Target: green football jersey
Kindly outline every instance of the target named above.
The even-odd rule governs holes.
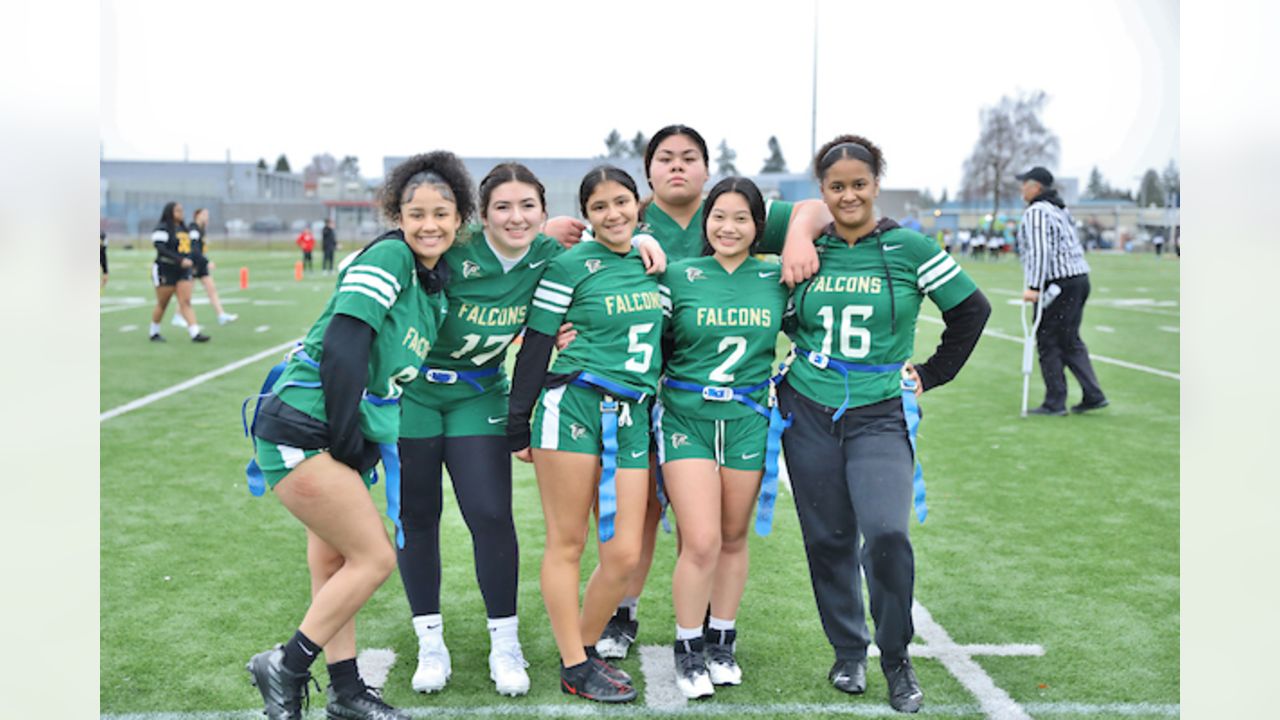
[[[649,233],[657,239],[671,261],[703,256],[702,222],[705,205],[700,205],[687,226],[683,227],[674,219],[659,207],[656,202],[651,202],[645,210],[644,221]],[[764,235],[760,242],[760,253],[781,253],[794,204],[786,201],[766,201],[766,223]]]
[[[451,271],[451,279],[445,289],[449,311],[424,364],[430,368],[457,371],[474,371],[497,367],[498,373],[475,380],[485,389],[508,382],[503,365],[507,349],[526,323],[530,299],[549,261],[564,250],[553,238],[542,235],[536,237],[523,258],[506,272],[483,234],[478,232],[465,241],[457,243],[443,256]],[[432,383],[421,376],[406,388],[406,400],[431,405],[431,399],[440,400],[464,399],[476,395],[476,388],[463,380],[453,384]]]
[[[909,360],[914,347],[915,330],[922,298],[927,295],[943,312],[953,308],[976,290],[976,285],[951,256],[919,232],[895,227],[877,236],[864,238],[851,247],[840,237],[826,235],[817,242],[821,265],[818,274],[796,288],[793,298],[796,327],[790,331],[795,346],[845,362],[872,365],[899,363]],[[840,407],[845,395],[845,382],[838,370],[818,368],[797,356],[789,372],[788,381],[800,394],[829,407]],[[877,373],[849,373],[849,407],[872,404],[900,395],[901,376],[897,370]],[[891,310],[896,311],[896,327],[891,327]],[[886,264],[892,283],[886,280]],[[890,286],[895,300],[891,308]]]
[[[780,266],[749,257],[730,275],[712,255],[672,263],[660,282],[664,307],[669,313],[668,330],[674,341],[674,352],[665,368],[666,377],[703,386],[748,387],[766,381],[771,375],[777,339],[787,305],[789,289],[779,282]],[[660,393],[664,406],[683,415],[708,419],[728,419],[751,415],[755,411],[738,401],[707,401],[698,393],[663,386]],[[751,394],[751,398],[767,408],[768,387]]]
[[[599,242],[583,242],[548,262],[548,267],[534,294],[529,313],[528,327],[553,337],[563,322],[572,322],[578,335],[569,346],[558,355],[551,368],[555,374],[585,370],[640,392],[653,395],[661,368],[660,341],[663,319],[657,278],[646,274],[638,252],[633,248],[624,255],[615,253]]]
[[[303,342],[306,353],[318,363],[323,359],[322,341],[331,318],[336,314],[349,315],[370,325],[376,333],[370,350],[367,393],[382,398],[399,399],[405,386],[416,377],[436,336],[446,308],[444,294],[428,295],[419,283],[416,258],[403,239],[389,238],[380,241],[352,258],[339,271],[336,290],[318,320],[314,323]],[[400,408],[397,404],[377,405],[363,400],[360,404],[361,429],[366,438],[378,442],[395,442],[399,433]],[[321,421],[327,421],[322,388],[285,387],[277,392],[283,402]],[[320,382],[319,369],[296,359],[289,362],[275,387],[280,388],[288,381]]]

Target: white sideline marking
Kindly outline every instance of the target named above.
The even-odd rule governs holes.
[[[1089,357],[1095,361],[1139,371],[1175,380],[1180,381],[1180,374],[1091,353]],[[1018,343],[1020,346],[1023,342],[1023,337],[1017,337],[993,330],[984,329],[982,335]],[[946,325],[941,319],[921,314],[918,319],[940,325]]]
[[[970,655],[954,642],[944,628],[934,621],[927,609],[918,602],[913,601],[912,614],[916,631],[936,653],[936,657],[953,676],[971,693],[977,698],[984,714],[992,720],[1031,720],[1031,716],[1002,689],[997,686],[989,675],[974,661]]]
[[[260,360],[293,347],[301,338],[265,350],[206,373],[201,374],[175,385],[129,402],[100,414],[100,423],[181,392]]]
[[[268,325],[262,325],[255,328],[255,333],[260,333],[268,331],[271,327]]]
[[[138,329],[138,325],[124,325],[120,327],[120,332],[131,332]]]
[[[1179,334],[1181,328],[1173,326],[1158,326],[1160,330],[1172,333]]]
[[[562,717],[566,718],[631,717],[670,717],[674,715],[712,717],[760,716],[768,717],[787,716],[809,717],[831,715],[857,717],[902,717],[886,704],[836,703],[785,703],[746,705],[742,704],[694,703],[677,710],[666,710],[637,706],[609,708],[586,702],[569,702],[562,704],[526,705],[517,699],[506,704],[482,706],[423,706],[399,708],[413,717]],[[1180,704],[1132,703],[1107,703],[1095,704],[1056,702],[1027,704],[1027,711],[1044,716],[1145,716],[1179,717]],[[262,709],[257,708],[235,711],[161,712],[100,715],[100,720],[262,720]],[[920,715],[950,717],[979,714],[981,710],[975,705],[926,705],[922,707]],[[308,718],[323,718],[323,711],[313,709]]]
[[[1099,325],[1094,327],[1098,332],[1109,333],[1115,333],[1115,328],[1108,326],[1103,325]]]
[[[1024,656],[1037,657],[1043,657],[1045,652],[1042,646],[1035,644],[1008,644],[1004,645],[990,644],[969,644],[959,645],[953,644],[952,648],[940,649],[932,645],[911,644],[908,651],[910,657],[940,658],[946,654],[962,653],[971,656],[979,655],[1003,657],[1020,657]],[[868,657],[880,657],[880,651],[878,647],[873,644],[868,647]]]
[[[639,648],[641,671],[644,678],[644,704],[647,709],[666,711],[681,711],[688,705],[688,701],[677,687],[672,646],[646,645]]]

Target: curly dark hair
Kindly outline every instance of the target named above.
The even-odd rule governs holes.
[[[378,195],[379,206],[385,217],[393,223],[400,221],[400,208],[420,185],[429,184],[441,189],[455,204],[462,222],[467,223],[475,212],[476,204],[470,176],[461,160],[451,152],[439,150],[413,156],[396,167],[388,176]]]
[[[863,161],[870,166],[874,178],[878,180],[883,176],[886,164],[880,149],[870,141],[863,137],[843,133],[822,146],[817,152],[814,161],[814,170],[816,178],[821,182],[832,165],[839,160],[850,158]]]

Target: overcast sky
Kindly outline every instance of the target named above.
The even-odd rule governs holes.
[[[197,3],[148,0],[102,1],[101,140],[107,159],[175,159],[252,161],[285,153],[298,171],[316,154],[357,155],[364,175],[380,176],[383,157],[443,148],[468,156],[588,157],[604,152],[603,138],[615,127],[627,138],[678,121],[699,129],[712,147],[727,139],[741,172],[759,171],[769,135],[777,135],[790,170],[801,171],[809,164],[815,0],[655,0],[647,2],[426,1],[337,3],[249,0]],[[1084,178],[1095,164],[1113,185],[1136,188],[1140,174],[1179,157],[1179,16],[1174,0],[1084,0],[1077,2],[915,2],[818,0],[817,143],[844,131],[862,134],[882,146],[889,164],[885,186],[958,190],[963,160],[974,148],[980,107],[1021,91],[1044,89],[1050,96],[1044,119],[1062,140],[1057,175]]]

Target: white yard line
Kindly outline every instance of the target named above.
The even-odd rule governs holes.
[[[978,700],[983,711],[990,720],[1031,720],[1031,716],[1001,688],[996,685],[993,680],[971,656],[957,645],[943,627],[935,622],[929,612],[918,602],[913,602],[912,614],[916,632],[936,652],[936,657],[951,674]]]
[[[1180,374],[1091,353],[1089,357],[1096,362],[1114,365],[1158,376],[1180,381]],[[1021,346],[1023,338],[1010,335],[994,330],[984,330],[982,335],[1017,343]],[[918,319],[940,325],[946,324],[940,319],[921,314]]]
[[[651,710],[672,711],[680,711],[688,705],[688,701],[677,687],[673,651],[671,645],[647,645],[639,647],[641,670],[644,680],[643,701],[646,708]]]
[[[461,718],[482,717],[558,717],[563,718],[632,717],[736,717],[745,716],[768,717],[790,716],[810,718],[817,716],[877,717],[902,717],[885,703],[867,704],[853,700],[843,703],[821,703],[724,704],[715,701],[690,704],[678,709],[658,709],[636,704],[613,708],[583,701],[570,701],[563,704],[526,704],[517,698],[500,705],[468,706],[417,706],[399,708],[414,718],[445,717]],[[1179,717],[1180,704],[1132,703],[1084,703],[1055,702],[1028,704],[1026,709],[1040,717]],[[256,708],[234,711],[210,712],[157,712],[101,715],[99,720],[262,720],[262,709]],[[982,712],[977,705],[934,705],[924,704],[919,715],[946,717],[971,716]],[[309,720],[320,720],[325,716],[322,708],[314,707],[304,715]]]
[[[294,346],[301,339],[299,338],[268,349],[189,379],[178,384],[129,402],[100,414],[100,423],[184,391],[272,355],[280,353]]]

